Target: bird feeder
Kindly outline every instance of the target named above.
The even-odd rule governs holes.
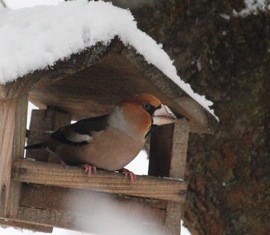
[[[109,195],[120,204],[128,208],[130,214],[140,212],[157,221],[162,228],[166,230],[166,234],[180,234],[181,205],[184,203],[187,189],[187,184],[184,179],[189,133],[213,133],[217,125],[217,119],[155,66],[151,64],[131,46],[127,46],[117,37],[106,45],[98,43],[66,58],[58,61],[48,68],[35,70],[13,81],[0,86],[0,189],[0,224],[46,232],[51,232],[54,227],[91,232],[95,233],[95,226],[90,222],[97,214],[91,210],[92,205],[103,205],[106,198],[99,195]],[[41,150],[29,151],[24,159],[24,147],[27,135],[26,130],[28,100],[40,108],[32,112],[28,144],[43,141],[46,137],[46,131],[55,130],[75,120],[102,115],[110,112],[117,103],[123,98],[140,93],[149,93],[155,95],[175,113],[179,119],[175,124],[163,126],[155,130],[151,136],[148,175],[144,176],[138,176],[136,182],[132,183],[122,175],[112,172],[98,171],[89,178],[80,168],[74,167],[65,168],[59,164],[47,153]],[[145,223],[151,228],[151,220],[142,222],[138,219],[137,223]],[[83,210],[75,206],[83,201]],[[89,218],[87,226],[81,226],[86,218]],[[72,209],[66,205],[72,205]]]

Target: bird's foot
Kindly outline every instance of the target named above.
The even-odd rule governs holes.
[[[87,172],[88,177],[90,177],[92,173],[96,173],[96,167],[94,166],[92,166],[88,164],[82,164],[81,167],[85,172],[86,174]]]
[[[131,171],[125,168],[123,168],[117,171],[119,171],[119,173],[125,174],[123,175],[132,181],[130,182],[135,182],[136,180],[136,175]]]

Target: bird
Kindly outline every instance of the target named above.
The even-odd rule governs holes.
[[[81,166],[89,176],[98,169],[109,171],[117,171],[122,173],[132,181],[136,179],[136,175],[124,167],[134,159],[142,149],[149,134],[158,126],[174,123],[177,119],[174,113],[154,95],[144,93],[132,96],[124,99],[108,114],[104,115],[80,120],[75,123],[62,127],[54,132],[50,133],[49,139],[41,143],[26,146],[25,149],[43,149],[59,158],[64,165],[74,165]]]

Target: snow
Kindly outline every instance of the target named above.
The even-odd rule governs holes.
[[[0,47],[0,84],[4,84],[15,80],[19,77],[37,70],[43,69],[53,65],[56,61],[68,58],[71,54],[80,52],[100,42],[106,45],[116,36],[126,45],[134,47],[138,54],[143,55],[147,62],[153,64],[207,110],[215,116],[213,111],[210,107],[213,103],[204,97],[194,93],[190,85],[181,80],[172,61],[163,49],[161,45],[156,43],[151,37],[137,28],[137,24],[129,10],[122,9],[114,6],[110,3],[80,0],[61,3],[55,6],[38,6],[31,8],[26,8],[15,10],[0,8],[0,36],[1,40]]]
[[[27,7],[31,7],[39,5],[55,5],[60,4],[58,3],[65,1],[63,0],[8,0],[8,1],[6,0],[5,3],[6,4],[8,8],[15,9],[23,8]]]
[[[238,16],[245,17],[251,14],[256,14],[260,11],[265,11],[270,10],[270,1],[268,0],[244,0],[244,2],[246,7],[242,10],[239,12],[233,11],[234,15]]]

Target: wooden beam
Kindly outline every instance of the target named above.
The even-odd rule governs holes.
[[[186,183],[181,180],[160,178],[144,176],[138,176],[136,182],[131,183],[129,179],[126,178],[121,174],[99,170],[97,173],[93,174],[89,178],[79,167],[72,167],[64,168],[63,166],[56,164],[51,164],[26,160],[22,160],[14,162],[13,167],[12,178],[14,181],[21,182],[50,185],[55,186],[86,189],[95,191],[127,195],[165,200],[170,201],[183,202],[186,189]]]
[[[182,119],[175,123],[173,132],[171,158],[171,163],[169,173],[170,177],[184,179],[185,173],[186,160],[188,144],[189,130],[189,124],[186,119]],[[180,234],[181,230],[180,222],[181,218],[181,203],[169,202],[168,201],[166,218],[165,223],[169,229],[173,234]]]
[[[22,96],[20,95],[28,94],[30,90],[43,88],[53,83],[79,71],[95,63],[105,54],[111,49],[111,47],[100,43],[93,47],[87,49],[80,53],[71,55],[68,59],[62,60],[57,61],[53,66],[48,67],[43,70],[37,70],[24,76],[19,78],[15,81],[8,83],[4,85],[0,84],[0,99],[9,99]]]
[[[177,105],[178,106],[184,110],[185,110],[186,116],[188,121],[189,119],[189,131],[192,132],[199,133],[214,134],[218,126],[219,122],[212,114],[205,109],[197,102],[195,100],[188,96],[183,96],[175,99],[174,101]]]
[[[18,211],[18,207],[20,195],[20,182],[15,182],[11,180],[11,175],[12,161],[15,159],[23,158],[23,148],[25,140],[26,123],[27,111],[27,97],[23,96],[16,99],[8,100],[0,100],[0,114],[1,118],[0,123],[0,131],[1,135],[0,140],[0,203],[0,216],[9,218],[13,218],[17,216]]]
[[[158,224],[150,224],[146,222],[138,222],[138,214],[130,213],[126,213],[122,214],[121,208],[115,208],[113,215],[109,210],[106,211],[102,204],[100,206],[101,208],[94,207],[93,210],[86,214],[78,213],[72,211],[65,213],[62,211],[58,211],[50,209],[44,209],[24,207],[20,207],[19,216],[20,221],[30,221],[38,226],[45,224],[54,227],[58,227],[71,230],[75,230],[85,232],[97,234],[115,234],[119,233],[128,234],[141,234],[140,232],[141,230],[149,232],[148,234],[162,235],[169,234],[164,232],[164,227],[161,226],[160,228]],[[107,209],[111,207],[106,203]],[[136,229],[139,232],[135,233]],[[103,214],[98,214],[101,212]]]
[[[159,176],[163,176],[175,178],[179,178],[183,179],[185,174],[186,155],[187,151],[188,144],[189,128],[189,122],[185,119],[180,119],[173,125],[169,125],[161,127],[157,129],[153,132],[151,136],[150,151],[149,175]],[[178,202],[168,202],[167,204],[165,224],[167,225],[168,229],[171,234],[180,235],[181,204]]]
[[[185,173],[188,144],[189,134],[189,122],[185,119],[181,119],[176,122],[174,126],[173,133],[172,143],[171,156],[171,164],[169,172],[169,176],[175,178],[179,178],[184,179]]]
[[[90,213],[92,209],[98,205],[103,205],[109,200],[113,201],[118,202],[123,206],[127,207],[128,211],[136,213],[139,211],[141,211],[148,216],[148,220],[143,222],[150,222],[153,217],[158,221],[164,221],[165,217],[165,211],[167,203],[163,200],[144,198],[120,195],[121,194],[110,194],[98,192],[82,189],[75,189],[65,188],[53,186],[46,186],[42,185],[30,184],[23,183],[22,185],[20,206],[25,207],[37,208],[44,209],[51,209],[59,211],[68,212],[71,210],[78,213]]]
[[[164,226],[166,202],[160,200],[126,196],[96,192],[82,189],[74,189],[23,183],[20,206],[21,206],[20,212],[18,220],[40,225],[45,226],[52,226],[88,232],[95,232],[95,222],[100,221],[103,215],[105,221],[108,219],[112,220],[117,219],[122,224],[121,218],[124,214],[127,220],[132,221],[133,224],[152,226],[157,225],[161,227]],[[113,210],[113,218],[110,218]],[[112,223],[109,227],[114,227]]]
[[[52,233],[53,229],[52,227],[45,226],[28,223],[25,221],[19,221],[15,219],[0,218],[0,227],[5,227],[3,228],[9,227],[13,227],[17,228],[21,230],[22,229],[31,230],[31,231],[47,233]]]

